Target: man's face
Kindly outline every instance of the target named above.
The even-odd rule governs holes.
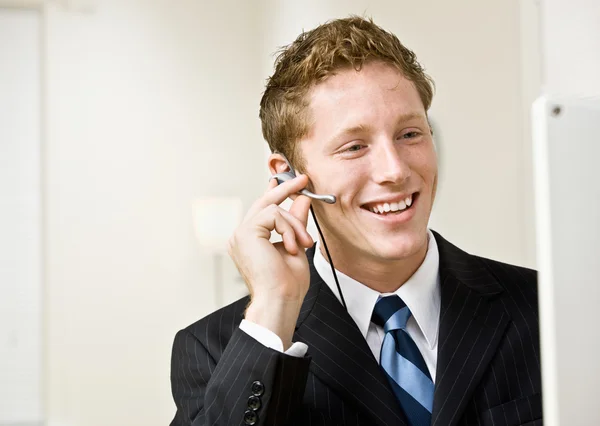
[[[337,202],[331,206],[313,200],[313,205],[325,233],[328,245],[347,266],[355,261],[389,261],[406,259],[424,252],[427,242],[427,226],[435,195],[437,183],[437,158],[424,106],[414,85],[391,66],[379,62],[367,63],[359,72],[346,68],[316,86],[310,94],[311,132],[299,143],[306,170],[315,193],[336,194]]]

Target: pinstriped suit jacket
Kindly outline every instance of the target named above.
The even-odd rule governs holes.
[[[309,347],[307,357],[297,359],[267,348],[237,328],[249,299],[244,298],[214,313],[178,332],[173,347],[171,371],[172,392],[178,410],[170,426],[243,425],[252,383],[257,380],[264,384],[261,406],[256,412],[259,425],[407,425],[406,420],[365,340],[355,323],[312,266],[313,248],[307,252],[311,269],[311,283],[298,318],[294,340],[305,342]],[[541,385],[536,274],[531,270],[501,263],[468,254],[454,246],[434,232],[440,253],[441,305],[438,356],[432,426],[541,426]]]

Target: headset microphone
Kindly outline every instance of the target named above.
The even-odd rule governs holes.
[[[311,192],[306,189],[302,189],[299,193],[309,197],[316,200],[322,201],[329,204],[334,204],[336,201],[336,197],[333,195],[323,195],[315,194]],[[285,172],[276,174],[271,177],[271,179],[276,179],[279,184],[296,178],[296,174],[292,171],[287,171]]]

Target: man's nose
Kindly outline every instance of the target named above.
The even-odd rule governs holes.
[[[388,141],[379,145],[373,162],[373,175],[376,182],[380,184],[395,184],[402,183],[407,180],[411,173],[411,170],[406,160],[402,155],[401,148],[393,141]]]

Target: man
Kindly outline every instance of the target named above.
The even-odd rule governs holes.
[[[287,159],[301,175],[279,185],[272,179],[264,195],[256,202],[230,240],[230,253],[249,288],[251,294],[180,331],[174,341],[171,380],[177,412],[171,425],[439,425],[542,425],[536,272],[467,254],[427,228],[437,186],[437,160],[427,115],[433,95],[433,84],[412,53],[392,35],[368,20],[353,17],[332,21],[302,35],[281,52],[261,102],[260,114],[264,136],[273,152],[268,163],[272,174],[288,171]],[[305,229],[311,204],[324,236],[315,244]],[[296,194],[305,187],[318,194],[335,194],[337,201],[330,205]],[[294,200],[289,212],[278,207],[288,196]],[[273,229],[282,236],[282,242],[273,244],[269,240]]]

